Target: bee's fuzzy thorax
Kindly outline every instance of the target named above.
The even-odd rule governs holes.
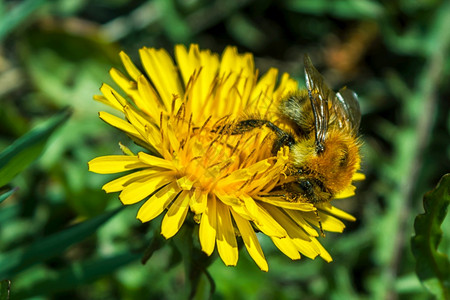
[[[314,139],[310,138],[311,139],[303,139],[299,142],[290,147],[290,153],[292,164],[295,168],[299,168],[304,167],[307,161],[311,160],[311,156],[314,152],[315,146]]]

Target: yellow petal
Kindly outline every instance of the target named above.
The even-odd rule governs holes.
[[[360,181],[365,179],[365,175],[362,173],[355,173],[352,178],[353,181]]]
[[[255,220],[261,211],[261,209],[256,203],[253,199],[253,198],[247,195],[243,194],[238,197],[235,198],[241,200],[240,205],[230,205],[233,210],[237,213],[243,218],[250,221],[255,221]],[[279,236],[283,236],[283,232],[278,232],[278,235],[276,232],[275,235]],[[264,230],[270,230],[274,228],[268,227],[270,228]],[[264,224],[260,226],[265,226]],[[275,228],[276,231],[278,229],[276,228]],[[244,205],[241,204],[243,203]]]
[[[230,195],[218,193],[216,193],[217,198],[219,198],[225,205],[230,206],[243,206],[243,204],[239,199],[238,197]]]
[[[175,45],[175,57],[181,73],[185,86],[186,86],[193,73],[196,69],[201,67],[200,62],[200,54],[198,45],[194,44],[190,44],[189,54],[184,45]]]
[[[347,198],[355,195],[355,191],[356,187],[352,185],[349,185],[342,191],[337,194],[334,198],[337,199]]]
[[[230,266],[236,266],[238,259],[238,250],[236,238],[228,206],[225,205],[220,202],[217,202],[217,235],[216,239],[217,243],[217,248],[220,256],[225,265]]]
[[[336,218],[325,213],[323,213],[319,211],[319,216],[321,220],[323,230],[325,230],[331,232],[338,232],[342,233],[345,228],[345,226],[343,222]]]
[[[247,250],[250,255],[256,263],[261,270],[267,272],[268,270],[268,265],[254,230],[249,221],[245,220],[232,210],[232,214],[238,228]]]
[[[245,204],[246,209],[247,209],[251,216],[256,217],[260,212],[260,208],[254,200],[253,198],[245,194],[243,194],[239,196],[239,200],[240,198]]]
[[[216,204],[217,200],[213,197],[207,201],[207,206],[206,210],[202,215],[199,231],[199,238],[202,249],[208,256],[211,255],[214,250],[216,239],[217,217]]]
[[[125,52],[121,51],[119,54],[120,57],[125,68],[127,72],[133,79],[133,80],[137,81],[138,77],[142,74],[140,71],[134,64],[130,58]]]
[[[100,91],[102,92],[103,96],[95,96],[94,99],[102,102],[107,104],[115,109],[123,112],[123,105],[117,101],[117,100],[113,95],[112,90],[113,90],[110,86],[106,84],[102,84]]]
[[[332,257],[331,256],[321,244],[316,240],[318,239],[312,238],[312,240],[311,240],[314,244],[319,250],[320,251],[320,255],[326,262],[330,262],[332,261]]]
[[[136,82],[132,81],[118,70],[114,68],[111,68],[110,72],[109,72],[111,77],[118,86],[129,95],[131,99],[135,99],[138,94],[136,83]]]
[[[281,210],[276,207],[268,205],[264,205],[264,206],[269,214],[285,229],[289,237],[293,239],[293,238],[297,238],[302,239],[306,241],[310,240],[309,236],[287,215],[282,212]]]
[[[316,237],[318,236],[318,232],[307,222],[306,222],[302,216],[302,213],[297,211],[291,210],[286,209],[285,212],[291,217],[293,221],[297,223],[307,234],[311,236]]]
[[[227,47],[226,47],[222,54],[220,65],[220,75],[228,74],[235,70],[236,70],[238,74],[240,70],[239,70],[241,66],[238,63],[238,59],[239,59],[236,47],[229,46]]]
[[[264,173],[273,165],[266,159],[265,159],[251,165],[246,168],[252,176],[256,173]]]
[[[339,220],[333,217],[323,213],[319,211],[319,215],[322,225],[322,227],[324,231],[337,232],[342,232],[345,227],[345,225]],[[319,228],[319,224],[318,219],[315,213],[305,213],[307,212],[303,213],[303,217],[309,222],[315,226]]]
[[[167,148],[173,151],[178,152],[179,152],[180,144],[177,134],[180,134],[178,133],[176,128],[173,128],[172,124],[167,124],[167,126],[165,131],[166,135],[165,137],[167,137],[169,142],[169,147]]]
[[[127,171],[140,168],[147,168],[148,165],[140,161],[137,156],[119,155],[112,155],[108,156],[97,157],[88,162],[89,171],[101,174],[109,174]]]
[[[148,115],[151,119],[150,121],[155,124],[159,122],[160,114],[163,109],[161,101],[155,90],[153,88],[144,75],[140,75],[138,78],[137,84],[139,96],[140,97],[136,97],[135,102],[138,107]]]
[[[281,238],[273,237],[271,238],[276,247],[287,256],[293,260],[297,260],[301,258],[301,257],[296,247],[292,241],[288,238]]]
[[[111,105],[115,108],[120,111],[123,111],[123,106],[127,105],[127,101],[115,91],[112,87],[107,84],[103,83],[100,89],[100,90],[105,97]]]
[[[140,160],[150,166],[155,167],[164,168],[162,169],[176,170],[172,162],[155,156],[153,156],[143,152],[139,152],[138,154],[139,160]]]
[[[271,68],[268,72],[261,77],[258,82],[254,89],[253,88],[251,99],[254,99],[254,109],[263,113],[264,115],[268,111],[269,107],[274,105],[272,95],[277,81],[278,69]]]
[[[212,53],[208,50],[202,50],[200,53],[200,57],[199,62],[195,61],[191,64],[191,68],[195,68],[197,70],[194,76],[190,75],[189,81],[195,81],[195,82],[190,89],[186,88],[186,92],[192,93],[190,97],[193,101],[188,101],[187,105],[188,107],[188,111],[204,111],[206,103],[211,103],[213,91],[216,87],[215,84],[219,67],[219,58],[216,53]],[[197,50],[195,45],[190,47],[189,52],[189,58],[193,58],[197,56]],[[196,121],[204,122],[204,118]],[[193,74],[192,70],[190,74]]]
[[[127,118],[145,140],[156,149],[160,152],[161,142],[161,134],[158,128],[147,119],[141,113],[137,111],[133,108],[127,105],[123,108],[125,114]]]
[[[179,195],[175,201],[171,205],[162,222],[161,229],[161,233],[166,239],[170,238],[176,234],[179,230],[183,223],[186,217],[188,210],[190,198],[188,191],[182,191]]]
[[[274,88],[276,83],[278,74],[278,70],[274,68],[270,68],[266,73],[259,78],[258,82],[253,91],[252,97],[255,98],[262,94],[266,94],[266,95],[270,96],[270,94],[267,94],[267,91],[273,91]],[[272,98],[267,100],[272,101]]]
[[[130,174],[121,177],[109,182],[102,187],[103,190],[108,193],[120,191],[124,189],[124,187],[135,180],[138,180],[149,175],[152,175],[156,173],[160,172],[160,170],[152,169],[145,169],[143,170],[134,172]]]
[[[140,208],[138,212],[137,217],[142,222],[147,222],[153,219],[163,212],[164,209],[170,204],[180,191],[176,183],[174,182],[162,188],[145,202]]]
[[[193,196],[191,198],[190,207],[192,211],[196,214],[201,214],[205,212],[207,204],[208,198],[208,193],[204,192],[199,189],[195,189]]]
[[[298,90],[298,82],[293,79],[286,73],[285,72],[282,76],[279,84],[273,95],[273,100],[274,98],[275,103],[290,93],[294,92],[294,91]]]
[[[123,204],[128,205],[136,203],[147,197],[161,187],[173,180],[173,174],[164,174],[167,172],[161,172],[156,174],[145,177],[136,180],[125,187],[120,194],[119,198]]]
[[[145,47],[139,50],[143,66],[148,75],[154,84],[165,105],[167,111],[171,111],[173,95],[182,96],[183,92],[178,75],[178,71],[168,53],[163,49],[158,50],[151,48],[145,48]],[[178,109],[176,106],[175,111]]]
[[[280,198],[278,197],[266,197],[256,196],[255,198],[260,201],[275,206],[287,209],[305,211],[314,211],[315,209],[313,204],[309,203],[296,202],[292,202],[280,200]]]
[[[180,188],[184,190],[191,190],[195,182],[189,179],[188,176],[184,176],[176,180]]]
[[[245,206],[231,206],[231,208],[234,212],[238,214],[243,218],[249,221],[255,221],[254,217],[252,216],[246,208]]]
[[[108,99],[105,96],[101,95],[94,95],[93,98],[96,101],[100,102],[109,106],[117,110],[122,110],[122,108],[117,106],[114,104],[110,103]]]
[[[218,188],[219,187],[224,189],[228,186],[229,186],[249,180],[256,173],[264,173],[271,165],[267,160],[263,160],[248,167],[243,169],[238,169],[234,171],[228,176],[219,182]]]
[[[230,174],[225,178],[219,181],[218,186],[218,188],[225,189],[226,189],[231,185],[242,182],[248,180],[251,176],[247,169],[238,169]]]
[[[265,209],[258,204],[257,203],[258,209],[257,213],[254,217],[253,215],[255,225],[264,233],[269,236],[282,238],[287,236],[287,232]]]
[[[117,128],[142,140],[143,138],[133,125],[126,121],[120,118],[110,114],[106,112],[99,112],[99,116],[102,120],[111,125]]]
[[[335,207],[330,205],[325,205],[321,204],[323,205],[317,205],[317,207],[324,211],[334,215],[335,216],[345,220],[352,221],[356,221],[356,218],[350,214]]]
[[[321,252],[319,248],[311,241],[306,241],[301,239],[295,238],[292,241],[296,247],[298,251],[308,258],[313,259],[318,256]]]

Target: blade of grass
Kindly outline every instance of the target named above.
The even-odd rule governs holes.
[[[47,0],[26,0],[28,1],[19,2],[16,7],[14,7],[11,11],[0,16],[0,42],[12,31],[19,25],[30,17],[30,15],[45,4]]]
[[[70,246],[83,240],[92,234],[102,225],[122,209],[122,206],[110,212],[107,212],[99,216],[76,225],[68,228],[60,232],[44,238],[25,248],[15,249],[3,254],[0,254],[0,279],[10,278],[21,271],[33,265],[44,261],[62,252]]]
[[[14,189],[11,189],[8,191],[0,195],[0,203],[1,203],[5,200],[15,192],[17,188],[12,188]]]
[[[118,269],[129,263],[136,261],[141,257],[142,253],[131,253],[127,252],[104,258],[100,258],[93,261],[87,261],[73,264],[67,268],[56,272],[44,280],[34,282],[34,284],[25,290],[15,291],[14,294],[15,298],[20,299],[41,295],[48,295],[57,292],[73,289],[81,285],[91,283],[97,279],[111,274]]]
[[[34,128],[29,132],[22,136],[0,153],[0,187],[6,184],[19,173],[39,157],[46,144],[46,142],[53,132],[58,128],[66,121],[67,121],[71,113],[70,109],[64,109],[45,123]]]

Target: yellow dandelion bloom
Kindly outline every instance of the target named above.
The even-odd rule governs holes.
[[[111,77],[126,94],[127,99],[105,83],[100,89],[103,95],[94,98],[111,106],[123,114],[123,118],[104,112],[98,113],[101,119],[126,133],[132,140],[143,148],[142,152],[99,157],[89,161],[89,170],[101,174],[128,172],[127,174],[104,185],[103,189],[108,193],[117,192],[122,203],[128,205],[144,201],[136,217],[143,222],[148,222],[165,212],[161,227],[161,234],[167,239],[175,235],[183,224],[186,218],[193,218],[199,225],[199,237],[202,250],[210,256],[216,248],[225,265],[234,266],[238,260],[238,241],[242,240],[248,252],[261,270],[268,271],[268,266],[257,237],[257,231],[267,235],[282,252],[292,259],[299,259],[301,254],[311,258],[319,256],[329,262],[332,258],[317,240],[318,216],[324,231],[341,232],[345,226],[338,218],[354,220],[352,216],[326,203],[315,205],[305,202],[291,202],[277,196],[270,196],[270,192],[287,179],[286,168],[289,161],[289,147],[283,147],[276,155],[272,154],[272,132],[265,127],[239,134],[231,134],[227,128],[231,122],[241,118],[243,114],[263,116],[270,120],[276,119],[276,102],[297,89],[297,82],[284,73],[277,85],[278,70],[272,68],[260,79],[251,54],[239,54],[235,47],[228,47],[221,56],[193,45],[188,49],[178,44],[175,48],[176,64],[165,50],[146,48],[140,49],[140,57],[145,74],[139,70],[125,53],[119,53],[128,75],[114,69],[110,70]],[[354,195],[354,187],[350,185],[340,193],[339,198]],[[354,179],[361,179],[362,175],[355,174]]]

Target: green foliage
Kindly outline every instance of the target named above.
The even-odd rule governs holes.
[[[428,263],[450,253],[450,218],[443,219],[439,248],[438,213],[445,213],[433,204],[421,218],[426,223],[416,236],[422,242],[412,248],[408,241],[413,233],[413,220],[420,212],[422,197],[449,168],[450,138],[448,121],[450,64],[449,48],[450,2],[441,0],[413,1],[338,0],[264,0],[116,1],[27,0],[23,1],[0,1],[0,147],[0,279],[11,279],[11,297],[19,299],[36,296],[46,299],[178,299],[186,297],[224,299],[429,299],[429,292],[421,284],[414,270],[415,262],[429,267],[419,267],[419,277],[427,287],[436,285],[445,262],[434,265]],[[334,203],[357,217],[358,222],[348,223],[343,234],[329,234],[320,240],[333,257],[332,263],[304,258],[294,262],[282,255],[266,237],[259,237],[269,264],[269,273],[261,272],[243,248],[237,267],[229,268],[213,256],[210,262],[199,252],[195,232],[182,231],[169,243],[160,236],[158,220],[143,225],[134,218],[139,205],[129,206],[113,216],[111,210],[120,205],[117,195],[107,196],[100,187],[115,176],[89,174],[86,162],[95,157],[107,154],[135,153],[140,150],[127,137],[98,120],[97,111],[110,109],[92,100],[102,82],[114,85],[108,75],[109,68],[114,67],[124,71],[117,54],[122,49],[139,65],[138,48],[145,46],[173,50],[174,43],[199,43],[201,48],[220,52],[228,45],[236,45],[241,52],[253,51],[260,75],[273,66],[303,81],[301,58],[307,52],[332,87],[348,86],[359,93],[362,110],[363,170],[367,179],[359,184],[354,198]],[[9,282],[0,282],[0,299],[4,299]],[[428,202],[444,190],[442,181],[439,189],[427,196]],[[45,117],[53,115],[47,122],[35,128]],[[444,286],[445,271],[440,277]]]
[[[131,253],[127,251],[127,252],[108,257],[99,258],[92,261],[81,262],[75,262],[66,268],[50,274],[41,280],[37,280],[30,286],[14,294],[14,296],[20,299],[47,294],[50,292],[54,293],[56,292],[73,289],[84,284],[88,284],[98,279],[109,275],[118,269],[140,258],[141,255],[136,253]]]
[[[83,240],[97,230],[103,224],[118,212],[119,209],[116,210],[102,214],[102,215],[79,224],[47,237],[38,241],[30,246],[15,249],[5,253],[0,254],[0,278],[10,278],[19,272],[30,267],[35,264],[40,263],[64,251],[70,246]]]
[[[4,11],[0,11],[0,42],[16,27],[22,22],[31,16],[34,12],[45,4],[47,0],[28,0],[22,2],[16,7],[11,11],[7,13]]]
[[[6,149],[0,153],[0,187],[6,184],[19,173],[39,157],[45,145],[47,140],[55,130],[61,126],[69,117],[71,113],[69,109],[65,109],[43,124],[35,128],[25,135],[16,141]]]
[[[367,0],[349,0],[327,1],[318,1],[296,0],[289,0],[285,2],[287,7],[298,12],[306,12],[320,16],[325,14],[329,14],[346,19],[375,19],[381,17],[384,13],[384,9],[382,5],[376,2]]]
[[[7,199],[10,196],[15,192],[15,189],[9,189],[8,191],[3,193],[3,194],[0,195],[0,203]]]
[[[4,280],[0,281],[0,300],[9,300],[10,298],[10,288],[11,282],[8,280]]]
[[[416,235],[411,239],[412,251],[416,259],[416,273],[424,285],[439,299],[450,299],[450,262],[447,255],[438,251],[438,247],[442,237],[441,225],[446,217],[450,200],[450,173],[443,176],[436,188],[425,195],[423,202],[425,213],[418,215],[415,220],[414,225]]]

